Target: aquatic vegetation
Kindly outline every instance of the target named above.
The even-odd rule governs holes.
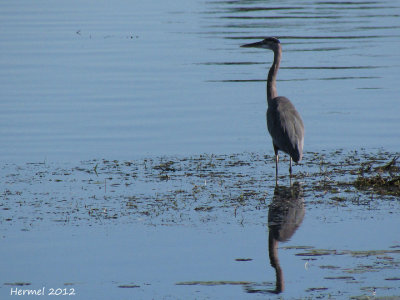
[[[310,288],[306,289],[306,292],[323,291],[328,290],[328,288],[326,287],[312,287],[314,288]]]
[[[400,196],[400,176],[383,176],[380,174],[376,174],[378,175],[367,177],[359,177],[354,181],[354,185],[359,189],[366,190],[372,188],[375,192],[386,195],[391,195]]]
[[[213,216],[218,215],[218,221],[231,222],[232,218],[238,222],[264,222],[263,210],[268,207],[271,187],[275,184],[274,179],[273,158],[259,153],[242,153],[225,155],[201,155],[190,157],[158,157],[132,161],[104,160],[83,161],[79,166],[59,166],[46,163],[2,166],[1,180],[5,183],[0,205],[4,213],[3,220],[11,225],[16,222],[18,216],[11,212],[14,205],[22,205],[27,209],[41,206],[41,210],[33,210],[25,223],[32,227],[36,223],[49,218],[57,222],[79,223],[85,220],[89,222],[101,222],[129,218],[140,219],[155,225],[159,222],[172,224],[213,220]],[[304,163],[295,168],[293,180],[300,181],[305,193],[314,196],[308,199],[309,204],[340,206],[363,205],[374,205],[378,199],[370,197],[371,191],[388,200],[400,194],[400,180],[399,169],[396,165],[397,155],[380,151],[376,153],[357,151],[344,153],[341,149],[330,153],[305,152]],[[281,174],[279,181],[283,183],[288,182],[287,174]],[[46,184],[46,192],[41,191],[38,184]]]
[[[304,211],[317,211],[319,226],[342,222],[341,211],[356,212],[350,216],[357,222],[365,222],[364,211],[400,213],[399,198],[399,169],[396,164],[398,155],[381,151],[374,153],[338,150],[320,153],[307,152],[301,165],[294,168],[294,175],[291,183],[286,173],[280,174],[279,183],[283,186],[301,186],[302,193],[275,187],[274,158],[270,156],[258,153],[243,153],[224,155],[211,155],[154,157],[128,161],[96,159],[82,162],[77,165],[49,163],[35,163],[19,165],[0,165],[0,181],[5,184],[0,194],[1,225],[3,232],[10,230],[29,231],[44,224],[50,226],[102,226],[108,224],[144,224],[153,227],[160,226],[201,227],[208,223],[210,227],[236,224],[241,227],[259,225],[267,230],[268,211],[275,208],[273,199],[280,195],[289,199],[304,198],[296,215],[304,217]],[[319,270],[323,281],[304,287],[305,294],[312,298],[339,297],[343,295],[331,286],[356,285],[360,287],[372,284],[364,279],[372,274],[380,274],[385,285],[392,288],[400,280],[392,271],[400,268],[400,249],[398,243],[381,248],[341,249],[311,245],[305,241],[297,244],[279,245],[279,251],[288,253],[304,263],[304,270]],[[275,282],[269,281],[254,282],[250,280],[208,280],[201,281],[179,281],[174,285],[209,289],[213,286],[241,286],[245,293],[268,295],[275,292]],[[256,258],[244,253],[231,258],[234,264],[247,267],[259,264]],[[122,289],[141,290],[146,284],[137,282],[115,285]],[[290,206],[283,206],[283,211],[290,211]],[[327,215],[326,211],[335,211],[334,215]],[[17,285],[21,283],[17,282],[5,285]],[[281,157],[284,162],[288,157]]]
[[[21,282],[7,283],[8,282],[4,283],[4,285],[13,286],[27,286],[32,284],[28,282]]]
[[[186,282],[178,282],[174,284],[179,285],[199,285],[208,286],[227,285],[248,285],[252,284],[252,282],[244,281],[188,281]]]
[[[119,288],[139,288],[140,286],[141,285],[131,284],[124,284],[122,285],[118,285]]]
[[[360,169],[358,178],[353,182],[354,186],[360,190],[368,190],[370,189],[379,194],[386,195],[400,196],[400,168],[396,165],[397,159],[400,157],[396,156],[387,162],[372,168],[374,161],[370,161],[364,162]]]

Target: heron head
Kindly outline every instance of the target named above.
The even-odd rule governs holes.
[[[263,49],[275,50],[280,44],[280,40],[274,37],[268,37],[263,40],[258,42],[243,45],[240,47],[265,48]]]

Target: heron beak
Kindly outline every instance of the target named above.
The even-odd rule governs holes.
[[[241,45],[240,47],[247,47],[245,48],[249,47],[248,48],[252,47],[253,48],[263,48],[263,41],[259,41],[261,42],[257,42],[248,44]]]

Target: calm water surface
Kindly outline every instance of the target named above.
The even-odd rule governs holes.
[[[0,169],[0,182],[6,184],[0,195],[0,299],[15,299],[10,293],[10,289],[73,288],[76,293],[75,299],[280,299],[348,299],[352,296],[395,296],[400,294],[399,278],[400,254],[400,204],[397,197],[388,197],[359,190],[342,182],[354,180],[360,164],[340,164],[344,159],[365,162],[363,155],[329,155],[328,172],[321,171],[320,160],[324,158],[307,153],[301,169],[304,173],[296,178],[291,188],[285,175],[280,178],[280,185],[275,187],[274,170],[265,163],[264,155],[256,153],[235,155],[201,156],[180,158],[168,157],[172,163],[168,171],[160,170],[166,161],[165,157],[132,161],[86,161],[77,165],[57,163],[3,164]],[[369,158],[383,157],[378,152]],[[277,289],[283,290],[282,294],[274,296]],[[333,166],[339,172],[331,172]]]
[[[389,150],[398,150],[400,145],[399,53],[400,1],[268,1],[174,1],[168,4],[143,1],[118,1],[111,4],[107,1],[50,1],[20,2],[4,1],[0,5],[0,156],[7,161],[79,160],[100,157],[126,159],[144,155],[210,153],[231,153],[243,151],[262,151],[272,153],[265,122],[265,77],[273,56],[269,51],[241,49],[239,45],[269,36],[280,37],[284,52],[278,79],[278,93],[291,99],[302,114],[306,127],[306,151],[342,148],[353,149],[383,147]]]
[[[324,160],[336,153],[335,169],[353,168],[354,155],[344,159],[338,148],[349,150],[364,148],[375,157],[383,156],[370,150],[381,146],[392,153],[400,150],[400,1],[123,1],[87,0],[75,1],[23,0],[0,2],[0,156],[3,163],[0,167],[0,298],[10,299],[10,288],[21,287],[18,283],[31,283],[21,288],[76,288],[78,299],[122,299],[126,298],[155,299],[263,299],[272,297],[277,271],[269,264],[270,234],[274,232],[268,217],[276,197],[273,160],[263,156],[273,152],[266,128],[265,78],[273,57],[268,50],[239,48],[243,44],[259,40],[266,36],[279,36],[284,50],[278,80],[278,93],[290,98],[302,115],[306,126],[305,163],[295,171],[305,182],[304,194],[296,198],[300,208],[282,218],[297,226],[278,240],[278,256],[285,280],[284,298],[366,295],[398,296],[399,238],[399,206],[396,198],[382,199],[354,189],[349,192],[338,187],[326,192],[323,187],[332,179],[324,175]],[[161,171],[168,159],[176,160],[169,171]],[[305,255],[307,248],[326,252]],[[393,156],[385,155],[378,163],[386,163]],[[220,282],[214,286],[204,285],[204,281]],[[288,185],[286,179],[280,178],[282,187]],[[292,223],[289,215],[299,214]],[[239,283],[224,285],[221,280]],[[188,166],[173,170],[182,163]]]

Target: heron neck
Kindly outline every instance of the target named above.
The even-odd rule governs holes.
[[[275,269],[276,277],[276,286],[275,293],[279,293],[283,291],[284,291],[284,279],[283,272],[280,265],[278,255],[278,242],[274,237],[272,232],[270,230],[269,237],[269,254],[270,262],[271,266]]]
[[[267,81],[267,97],[268,103],[277,96],[276,85],[276,78],[278,71],[280,63],[281,57],[281,47],[279,44],[278,47],[274,52],[274,60],[272,65],[269,71]]]

